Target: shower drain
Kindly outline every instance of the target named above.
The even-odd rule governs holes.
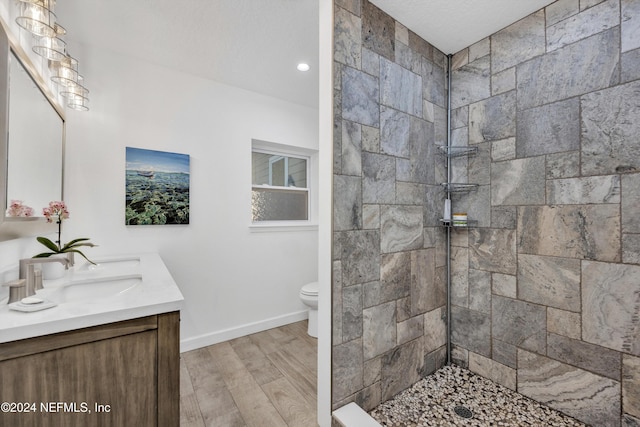
[[[464,406],[457,406],[455,407],[454,408],[454,412],[459,416],[463,418],[467,418],[468,419],[473,417],[473,413],[471,410]]]

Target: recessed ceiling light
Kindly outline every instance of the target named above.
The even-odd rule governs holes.
[[[308,64],[304,63],[300,63],[297,65],[297,69],[304,72],[309,70],[310,68],[310,66]]]

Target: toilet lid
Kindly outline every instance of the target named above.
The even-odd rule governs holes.
[[[302,287],[300,292],[305,295],[312,296],[317,296],[318,294],[318,282],[314,282],[306,284]]]

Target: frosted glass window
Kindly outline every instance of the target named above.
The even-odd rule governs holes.
[[[309,219],[308,158],[287,155],[285,154],[254,150],[252,154],[252,222],[269,221],[296,221]]]

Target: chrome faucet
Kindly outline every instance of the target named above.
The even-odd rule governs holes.
[[[36,273],[34,268],[35,264],[57,262],[62,263],[67,270],[70,262],[68,258],[52,257],[47,258],[31,258],[21,259],[19,262],[19,279],[25,279],[26,297],[34,295],[37,290],[42,288],[42,278],[40,270]]]

